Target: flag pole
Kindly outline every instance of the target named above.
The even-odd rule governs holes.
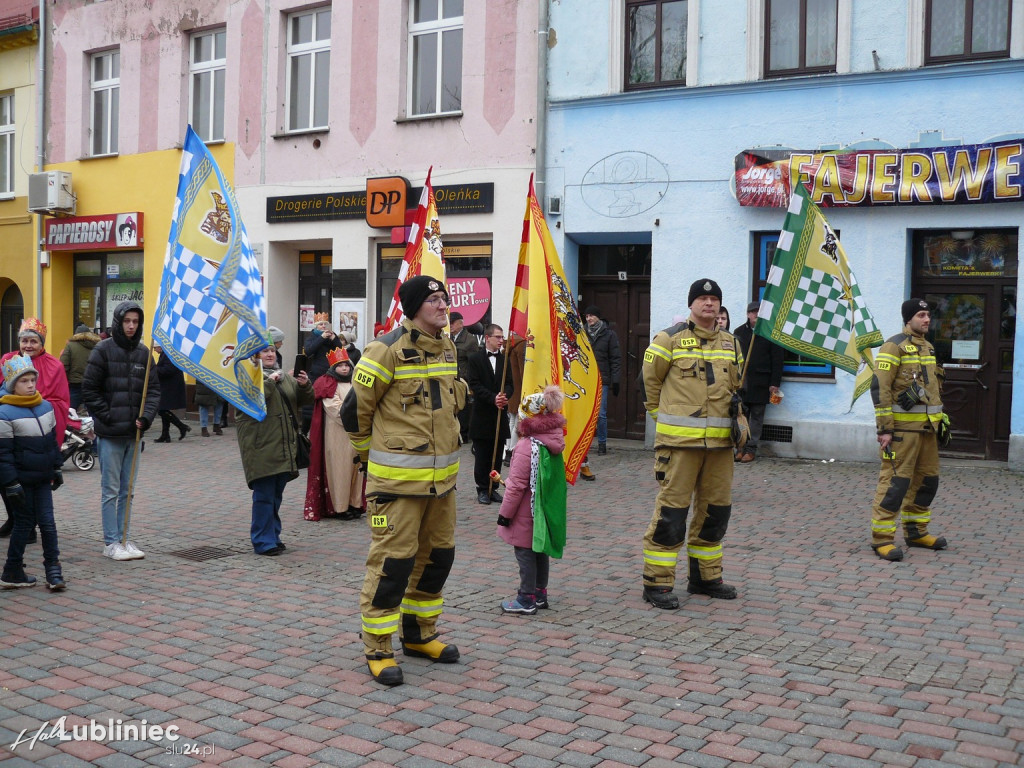
[[[136,466],[142,432],[140,428],[136,427],[136,435],[132,458],[128,490],[126,502],[124,527],[121,541],[122,547],[126,544],[132,506]],[[143,417],[148,389],[149,378],[152,362],[152,350],[149,350],[139,412],[138,419]]]
[[[749,368],[749,364],[755,337],[757,335],[752,328],[751,335],[751,339],[748,345],[748,348],[744,363],[741,379],[738,389],[743,391],[745,384],[746,377]]]
[[[493,465],[496,461],[500,435],[502,412],[503,409],[499,408],[498,419],[496,423],[495,435],[490,466],[493,470]],[[503,363],[502,374],[499,393],[503,394],[509,363],[509,355],[507,350],[503,357]],[[488,487],[488,496],[489,498],[494,486],[494,478],[489,476]]]

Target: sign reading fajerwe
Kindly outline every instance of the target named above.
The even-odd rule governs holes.
[[[787,208],[793,184],[798,181],[806,185],[812,203],[821,207],[926,204],[986,203],[1024,200],[1024,139],[972,145],[927,148],[820,152],[772,149],[743,151],[735,159],[735,180],[736,196],[741,206]]]

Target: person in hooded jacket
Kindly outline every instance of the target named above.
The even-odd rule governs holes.
[[[118,561],[144,558],[144,553],[128,539],[129,520],[126,514],[129,496],[139,464],[135,451],[137,441],[155,419],[160,401],[160,382],[149,350],[142,342],[144,315],[142,307],[137,302],[125,301],[115,306],[109,337],[98,342],[89,357],[82,381],[82,398],[94,420],[94,430],[98,438],[101,475],[101,503],[105,556]]]
[[[64,367],[69,388],[70,400],[70,407],[78,410],[81,404],[81,381],[90,355],[93,349],[100,340],[100,336],[94,333],[84,324],[79,324],[75,330],[75,334],[69,339],[60,355],[60,360]]]
[[[550,555],[533,551],[534,521],[534,496],[535,488],[531,487],[533,456],[533,441],[537,441],[552,455],[561,455],[565,447],[565,417],[560,413],[564,400],[564,394],[557,386],[551,385],[542,392],[532,394],[522,399],[517,427],[520,438],[513,451],[505,486],[506,490],[499,513],[497,533],[507,543],[513,546],[519,568],[520,584],[516,597],[501,603],[502,612],[532,615],[540,608],[548,608],[547,588],[550,568]]]
[[[287,550],[281,539],[282,524],[279,513],[286,484],[298,476],[297,455],[297,422],[299,407],[314,402],[314,391],[305,371],[299,371],[292,377],[277,367],[276,348],[271,344],[256,354],[252,360],[262,368],[266,415],[261,422],[240,411],[237,416],[237,440],[247,485],[252,490],[251,541],[256,555],[277,556]]]

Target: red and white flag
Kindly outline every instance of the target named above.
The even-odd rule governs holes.
[[[447,287],[441,230],[431,180],[432,165],[426,177],[407,243],[404,257],[391,303],[384,324],[386,330],[390,330],[400,323],[404,317],[399,296],[399,289],[406,280],[421,274],[434,277]]]

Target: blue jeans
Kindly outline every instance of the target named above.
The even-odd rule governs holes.
[[[22,484],[25,497],[24,504],[8,504],[14,522],[4,571],[22,566],[26,544],[36,525],[39,527],[45,565],[59,563],[59,553],[50,482],[35,484]]]
[[[251,484],[252,492],[251,539],[255,553],[261,553],[273,549],[281,544],[280,536],[282,528],[279,512],[282,502],[284,488],[292,477],[290,473],[279,473],[254,480]]]
[[[219,402],[216,406],[211,407],[202,405],[198,406],[199,420],[201,429],[208,426],[210,411],[213,410],[213,423],[219,425],[227,403]]]
[[[599,444],[606,443],[607,439],[607,409],[610,389],[610,385],[602,385],[601,397],[596,430],[596,437]]]
[[[128,538],[126,512],[129,500],[129,489],[132,484],[132,459],[136,441],[132,438],[112,437],[103,437],[98,439],[101,474],[101,508],[104,542],[105,546]]]

